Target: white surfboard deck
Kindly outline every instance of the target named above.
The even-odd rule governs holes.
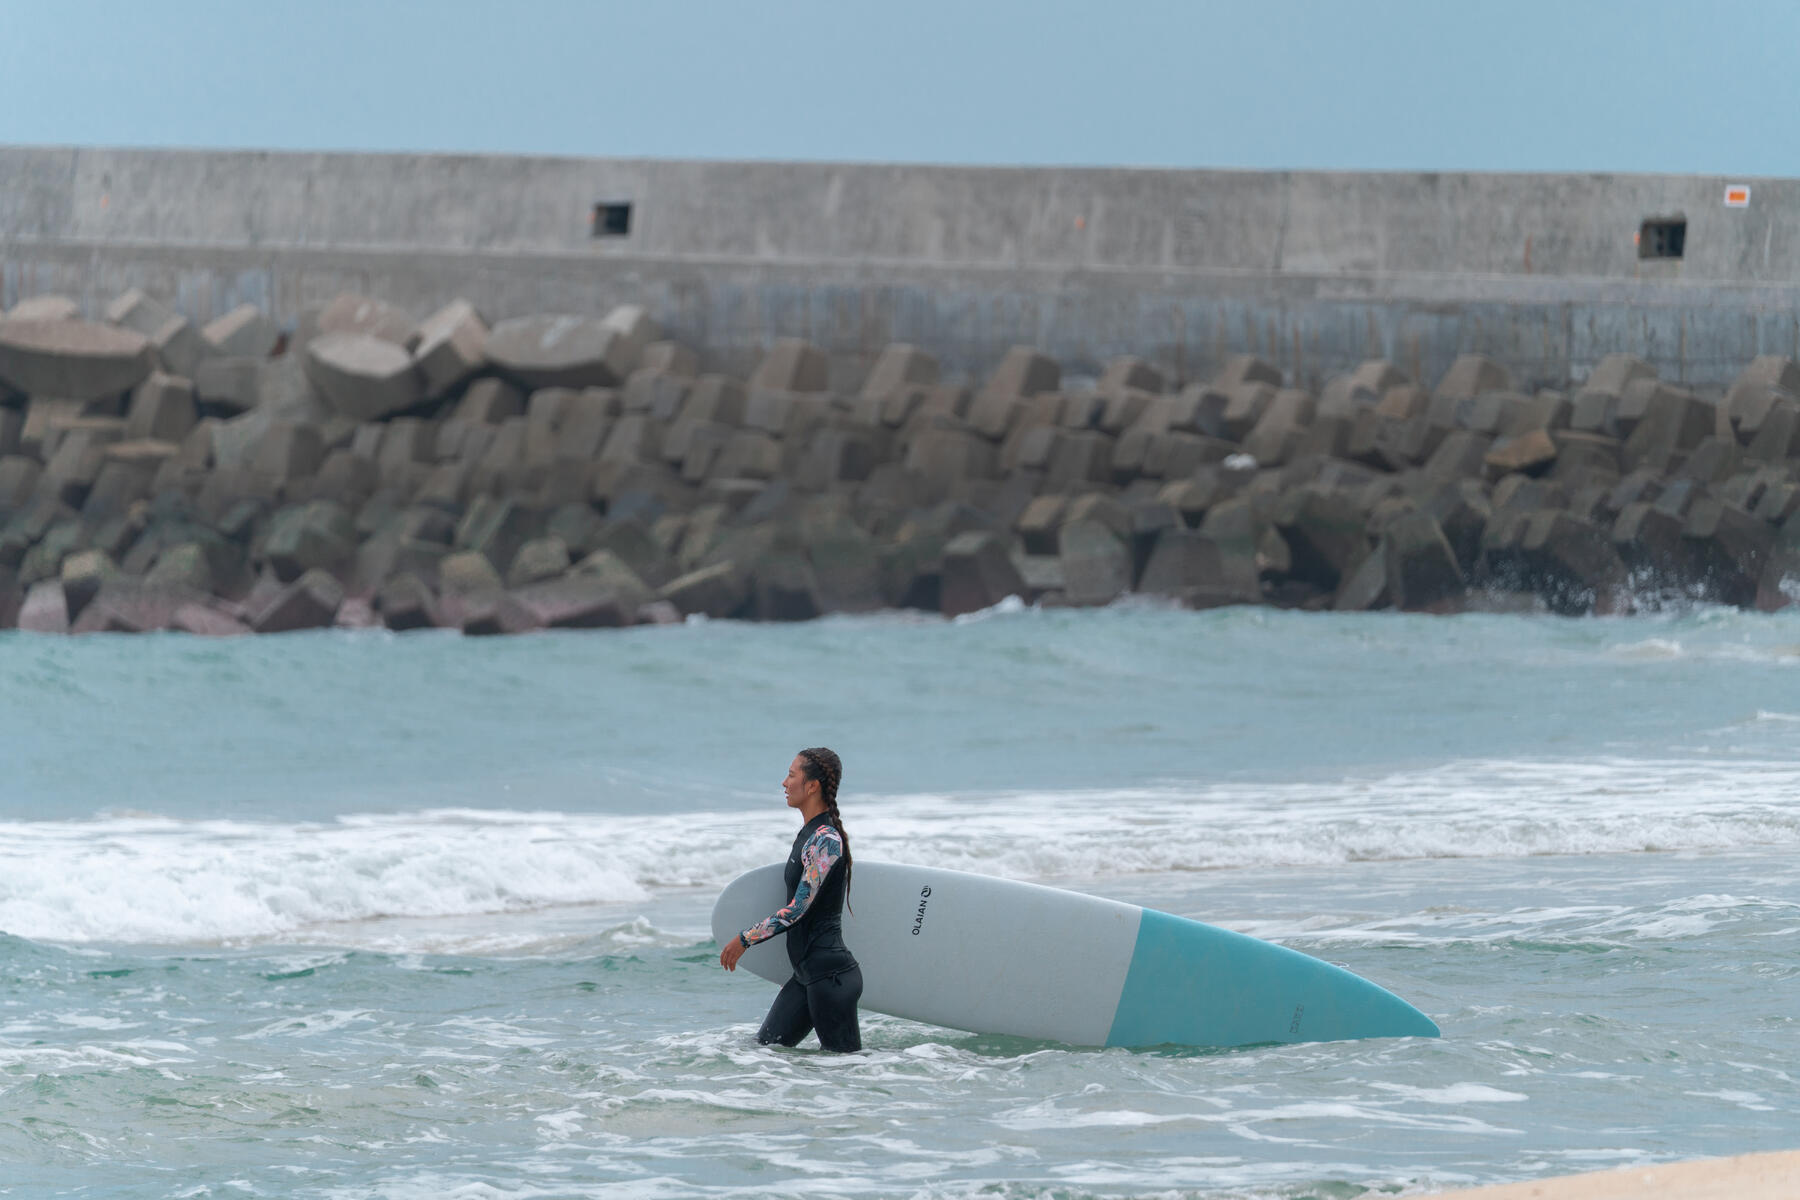
[[[1192,920],[1061,889],[943,869],[858,860],[843,921],[844,939],[862,968],[864,1009],[952,1028],[1091,1046],[1199,1045],[1224,1046],[1373,1037],[1438,1036],[1437,1026],[1401,998],[1345,970],[1294,950]],[[711,928],[720,944],[779,910],[788,900],[781,863],[750,871],[729,883],[714,906]],[[792,977],[783,934],[747,950],[739,965],[778,985]]]

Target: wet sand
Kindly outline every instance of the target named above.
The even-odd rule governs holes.
[[[1675,1163],[1652,1167],[1636,1167],[1435,1194],[1460,1200],[1791,1200],[1800,1195],[1800,1150]]]

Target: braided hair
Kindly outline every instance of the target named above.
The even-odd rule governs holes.
[[[852,863],[849,841],[844,829],[837,801],[837,795],[842,774],[841,760],[834,751],[822,746],[800,750],[799,755],[806,778],[819,782],[822,796],[831,823],[839,835],[843,848],[846,897],[850,887]]]

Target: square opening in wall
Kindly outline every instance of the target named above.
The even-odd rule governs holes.
[[[1638,237],[1638,258],[1643,259],[1682,259],[1684,255],[1686,226],[1685,218],[1647,219],[1641,225]]]
[[[592,216],[591,237],[627,237],[630,232],[632,206],[629,201],[617,202],[602,202],[594,204]]]

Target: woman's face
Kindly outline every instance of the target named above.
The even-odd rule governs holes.
[[[817,782],[808,778],[805,772],[804,760],[798,754],[790,765],[783,785],[787,805],[792,808],[799,809],[803,808],[812,789],[817,787]]]

